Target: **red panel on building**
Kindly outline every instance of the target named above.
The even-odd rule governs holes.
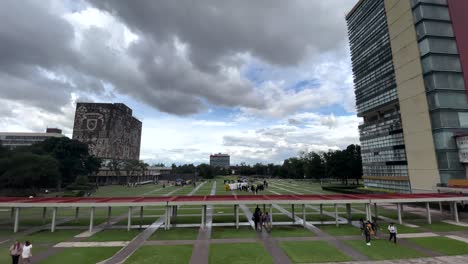
[[[468,0],[448,0],[449,8],[454,31],[456,39],[462,67],[464,74],[465,88],[468,92]]]

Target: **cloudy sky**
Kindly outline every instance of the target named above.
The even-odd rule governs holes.
[[[165,0],[122,1],[118,0],[69,0],[65,1],[1,0],[0,5],[0,131],[41,131],[48,127],[60,127],[71,137],[76,101],[123,102],[133,109],[134,115],[143,122],[141,158],[149,162],[180,163],[191,162],[195,163],[208,162],[209,153],[224,152],[231,154],[232,163],[281,162],[301,151],[337,149],[358,142],[358,119],[355,112],[351,69],[344,16],[357,0],[254,0]]]

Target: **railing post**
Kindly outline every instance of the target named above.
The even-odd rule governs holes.
[[[94,219],[95,208],[93,207],[91,207],[90,210],[90,219],[89,228],[89,232],[92,232],[93,231]]]
[[[52,219],[51,228],[51,232],[55,232],[56,225],[56,221],[57,207],[54,207],[52,213]]]

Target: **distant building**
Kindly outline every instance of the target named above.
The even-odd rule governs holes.
[[[155,182],[163,178],[165,179],[170,178],[172,167],[163,167],[149,166],[144,172],[140,171],[133,172],[132,176],[127,174],[129,173],[123,169],[115,171],[108,167],[102,167],[96,175],[92,175],[88,177],[91,182],[96,183],[100,185],[117,184],[125,184],[131,182],[137,182],[140,184]]]
[[[139,160],[142,125],[141,121],[132,116],[132,109],[121,103],[77,103],[73,131],[73,139],[75,139],[88,144],[91,153],[100,158],[107,160],[111,159],[124,160]]]
[[[17,147],[28,146],[32,145],[36,143],[41,142],[49,138],[58,137],[64,137],[62,130],[55,128],[47,128],[46,132],[44,133],[17,132],[0,132],[0,141],[1,145],[10,149],[13,149]]]
[[[219,154],[210,155],[210,166],[214,167],[218,167],[229,168],[230,166],[230,157],[228,154],[224,154],[218,153]]]

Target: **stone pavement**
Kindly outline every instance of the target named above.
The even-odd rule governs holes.
[[[200,226],[199,233],[196,242],[193,249],[192,254],[190,261],[191,264],[201,264],[208,263],[209,259],[209,240],[211,237],[212,226],[213,214],[213,206],[208,206],[206,214],[206,227]],[[214,181],[210,194],[212,196],[216,194],[216,181]]]
[[[326,264],[384,264],[464,264],[468,263],[468,255],[462,255],[458,256],[445,256],[425,258],[420,258],[400,260],[373,261],[366,261],[346,262],[332,262],[334,263],[329,262]]]
[[[142,232],[135,237],[128,245],[124,247],[113,256],[107,260],[100,263],[107,264],[118,264],[122,263],[129,257],[139,248],[143,245],[146,241],[165,221],[165,217],[163,215]],[[198,187],[193,189],[188,195],[192,195],[201,187],[201,183]],[[176,189],[172,191],[163,195],[164,196],[169,196],[181,189]]]
[[[265,232],[261,232],[259,236],[259,237],[263,243],[264,246],[268,253],[272,256],[273,262],[275,264],[292,264],[291,260],[289,258],[281,248],[277,242],[271,238],[271,235]],[[246,205],[240,205],[240,208],[248,220],[252,227],[254,231],[255,229],[255,225],[254,221],[251,220],[253,215],[249,209]]]

